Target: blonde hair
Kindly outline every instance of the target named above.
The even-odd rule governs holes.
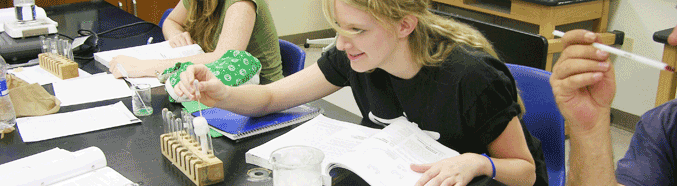
[[[417,63],[427,66],[436,66],[443,62],[456,46],[463,44],[483,51],[498,59],[500,59],[489,41],[478,31],[472,27],[449,18],[444,18],[434,14],[427,9],[428,5],[426,0],[339,0],[351,6],[371,14],[382,26],[392,29],[395,23],[400,21],[407,15],[412,15],[418,19],[418,23],[416,27],[409,36],[408,40],[413,60]],[[334,0],[323,0],[324,15],[327,20],[334,29],[341,34],[349,36],[358,33],[350,30],[341,29],[337,23],[334,11]],[[522,116],[526,111],[521,96],[517,95],[517,102],[521,106]]]
[[[215,50],[214,38],[218,29],[218,25],[222,12],[222,6],[225,6],[218,0],[191,0],[187,17],[187,22],[184,28],[197,43],[199,45],[207,52],[211,52]]]
[[[434,14],[427,10],[428,4],[423,0],[340,0],[347,4],[370,14],[383,26],[387,28],[393,28],[394,24],[402,19],[407,15],[414,15],[418,20],[418,24],[408,38],[413,60],[427,66],[433,66],[437,65],[445,59],[458,44],[462,44],[482,50],[497,58],[498,57],[492,46],[486,38],[477,30],[467,25],[454,20],[441,17]],[[341,29],[337,23],[334,12],[334,0],[324,0],[323,5],[325,18],[335,30],[341,34],[349,36],[356,33],[353,31]]]

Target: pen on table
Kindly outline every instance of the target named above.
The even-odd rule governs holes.
[[[147,41],[147,45],[152,43],[153,39],[153,37],[149,37],[149,39]]]
[[[653,67],[657,68],[661,70],[667,70],[665,71],[675,72],[675,68],[664,63],[634,54],[618,49],[603,44],[597,43],[593,43],[592,46],[601,50],[634,60],[635,61],[646,64]],[[560,37],[564,36],[564,32],[563,32],[556,30],[554,32],[553,30],[553,35]]]

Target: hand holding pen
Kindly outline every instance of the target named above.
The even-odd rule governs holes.
[[[641,56],[624,51],[599,43],[592,43],[592,46],[606,52],[612,53],[635,61],[638,62],[648,65],[661,70],[667,70],[665,71],[675,72],[675,68],[664,63]],[[560,37],[564,37],[564,32],[563,32],[556,30],[554,32],[553,30],[553,35]]]
[[[608,127],[611,103],[615,95],[616,90],[615,71],[612,64],[607,60],[610,54],[600,49],[593,47],[592,44],[596,42],[601,42],[600,36],[590,31],[582,30],[574,30],[569,32],[560,39],[564,45],[564,49],[554,66],[550,78],[550,82],[554,96],[560,111],[565,118],[570,126],[569,135],[586,134],[586,131],[596,130],[600,127]],[[602,124],[606,121],[606,126]]]

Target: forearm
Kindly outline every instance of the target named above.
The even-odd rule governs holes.
[[[579,133],[574,131],[570,133],[570,146],[571,146],[569,162],[569,169],[567,183],[569,185],[617,185],[614,173],[614,166],[610,134],[610,126],[608,117],[605,117],[596,127],[584,133]]]
[[[182,25],[177,22],[170,19],[166,19],[162,26],[161,25],[164,38],[167,39],[167,40],[175,35],[185,32],[184,27],[183,29]]]
[[[225,95],[214,106],[222,109],[231,111],[241,115],[256,116],[262,116],[282,109],[284,108],[271,106],[273,102],[273,95],[268,87],[264,85],[243,85],[245,86],[232,87],[228,87]]]
[[[533,185],[536,179],[535,168],[534,164],[522,159],[508,159],[492,158],[496,168],[496,180],[507,185]],[[493,170],[490,164],[484,168],[488,168],[488,175],[491,176]]]

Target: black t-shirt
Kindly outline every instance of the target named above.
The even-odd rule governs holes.
[[[404,117],[411,122],[417,123],[421,129],[439,132],[441,137],[438,141],[444,145],[462,153],[471,152],[480,154],[488,152],[487,146],[503,132],[510,121],[521,112],[517,99],[518,95],[513,78],[508,69],[502,62],[484,52],[479,51],[469,47],[459,46],[438,66],[424,66],[412,79],[402,79],[392,75],[383,70],[378,68],[371,72],[360,73],[351,69],[349,60],[344,52],[333,48],[324,53],[318,61],[318,65],[327,80],[337,86],[350,86],[363,118],[361,124],[367,126],[378,128],[385,126],[392,120],[400,117]],[[542,151],[538,139],[533,138],[522,123],[528,146],[536,162],[537,181],[535,185],[547,184],[547,175]]]

